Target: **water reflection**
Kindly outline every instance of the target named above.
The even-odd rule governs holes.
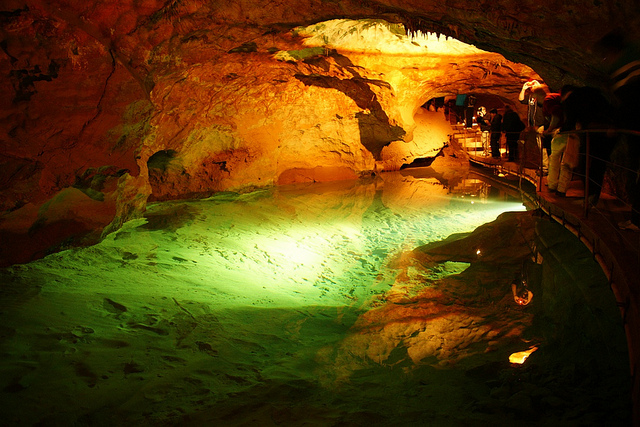
[[[130,222],[96,246],[57,253],[27,265],[13,267],[1,273],[6,286],[2,295],[3,413],[12,424],[239,424],[276,423],[294,425],[304,419],[325,425],[338,420],[354,426],[370,416],[383,423],[423,420],[426,413],[441,417],[459,407],[465,392],[441,394],[439,382],[465,380],[462,371],[449,375],[448,380],[431,367],[497,348],[502,326],[515,317],[496,308],[511,294],[493,272],[470,269],[467,262],[406,257],[414,248],[460,233],[467,233],[507,211],[524,210],[521,203],[472,178],[445,179],[420,172],[387,174],[368,181],[280,187],[243,194],[220,194],[206,200],[166,202],[151,205],[144,219]],[[420,383],[438,385],[427,392],[435,404],[425,409]],[[486,392],[480,389],[472,398],[480,399]],[[522,324],[509,328],[515,335]],[[469,279],[456,280],[465,271]]]

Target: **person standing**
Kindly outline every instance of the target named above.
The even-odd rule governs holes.
[[[506,142],[508,154],[508,161],[513,162],[518,160],[518,141],[520,134],[525,128],[524,124],[517,112],[516,113],[510,105],[505,105],[505,113],[502,120],[502,129],[506,136]]]
[[[549,191],[553,192],[557,191],[560,174],[560,168],[563,156],[567,143],[568,135],[559,132],[564,120],[564,118],[561,101],[562,97],[561,93],[548,93],[544,100],[543,107],[543,111],[547,125],[545,127],[544,134],[551,136],[551,152],[549,156],[547,184]]]
[[[610,79],[610,88],[617,108],[616,121],[616,127],[624,131],[621,135],[618,144],[622,144],[626,149],[629,172],[627,178],[627,190],[631,207],[631,219],[618,223],[619,228],[636,232],[640,231],[640,86],[640,46],[637,42],[632,40],[620,29],[616,29],[603,37],[596,45],[596,51],[602,55],[603,64],[607,66]]]
[[[573,129],[570,124],[565,121],[566,115],[563,108],[563,116],[561,125],[559,131],[566,135],[566,141],[562,155],[558,180],[556,191],[559,196],[566,196],[568,185],[572,179],[574,170],[579,166],[580,158],[580,138],[578,134],[574,133],[567,133]],[[573,85],[566,85],[561,88],[561,105],[569,97],[575,88]],[[552,152],[554,142],[552,139]]]
[[[519,94],[518,100],[523,104],[528,105],[526,129],[529,134],[535,137],[537,146],[542,151],[542,163],[544,172],[548,169],[548,155],[550,151],[550,139],[548,145],[546,140],[541,136],[544,129],[544,123],[543,104],[549,88],[544,84],[536,80],[531,79],[523,84],[522,88]]]
[[[456,125],[458,121],[455,104],[455,100],[450,100],[446,102],[444,112],[451,125]]]
[[[577,87],[572,89],[562,104],[565,122],[564,128],[568,130],[586,130],[588,134],[584,132],[580,133],[580,155],[589,162],[588,176],[584,178],[589,180],[589,188],[588,201],[591,206],[596,206],[600,196],[609,159],[614,143],[610,130],[613,126],[613,107],[599,89],[591,87]]]
[[[477,111],[476,120],[481,131],[481,141],[483,149],[483,155],[488,156],[490,152],[490,125],[487,121],[488,118],[486,109],[484,106],[480,106]]]
[[[502,116],[498,112],[496,108],[491,109],[489,114],[490,132],[491,132],[490,139],[491,153],[493,158],[500,159],[501,156],[500,151],[500,141],[502,130]]]

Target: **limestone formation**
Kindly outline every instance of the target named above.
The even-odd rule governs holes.
[[[638,11],[634,1],[552,2],[515,2],[507,0],[469,4],[464,1],[384,1],[378,2],[301,0],[271,3],[244,1],[225,4],[195,0],[91,1],[67,0],[7,0],[0,7],[0,121],[0,184],[0,240],[0,265],[26,261],[69,244],[93,241],[143,212],[148,201],[207,196],[219,191],[245,191],[274,184],[356,178],[385,170],[395,170],[417,158],[435,156],[444,145],[442,134],[424,139],[415,122],[421,105],[432,98],[472,92],[491,94],[511,103],[524,79],[539,75],[554,87],[566,82],[603,86],[605,73],[591,47],[605,33],[622,22],[638,29]],[[86,178],[98,170],[105,187],[87,186]],[[453,42],[448,48],[436,47],[433,39]],[[49,207],[67,205],[43,219]],[[477,47],[455,44],[451,36]]]

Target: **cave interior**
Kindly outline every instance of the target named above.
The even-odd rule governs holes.
[[[358,425],[379,421],[384,425],[496,423],[534,425],[540,422],[627,425],[632,416],[627,349],[621,320],[605,278],[583,246],[559,227],[522,210],[517,196],[473,176],[464,152],[451,143],[452,124],[435,105],[464,96],[489,109],[510,105],[523,117],[527,108],[516,100],[523,83],[536,78],[557,92],[562,85],[592,86],[608,93],[608,70],[597,42],[613,31],[623,31],[629,40],[640,40],[640,10],[635,0],[483,2],[301,0],[263,3],[247,0],[226,4],[204,0],[77,1],[7,0],[0,5],[0,212],[1,341],[3,405],[10,423],[66,425],[103,423],[265,425]],[[382,236],[408,233],[392,222],[394,216],[412,218],[416,209],[439,209],[444,199],[454,204],[471,195],[484,199],[478,205],[516,201],[457,229],[441,221],[408,247]],[[232,284],[243,282],[228,271],[250,269],[262,282],[298,282],[303,275],[319,275],[309,292],[319,299],[286,300],[300,291],[284,288],[273,291],[238,287],[203,289],[197,281],[220,275]],[[509,285],[514,275],[529,275],[536,288],[531,306],[515,307]],[[326,259],[354,255],[361,270],[339,276],[348,286],[324,271]],[[273,279],[255,274],[260,256],[284,267],[287,260],[311,266],[310,272],[275,270]],[[321,252],[324,241],[303,248],[307,233],[329,236],[337,226],[346,252]],[[534,347],[541,346],[521,368],[505,362],[510,352]],[[217,252],[225,260],[192,276],[180,271],[207,264],[201,253]],[[348,239],[365,233],[369,252],[351,246]],[[357,276],[372,274],[373,289],[360,290]],[[481,246],[495,248],[496,255],[481,258],[474,251]],[[478,186],[486,193],[453,191],[466,185]]]

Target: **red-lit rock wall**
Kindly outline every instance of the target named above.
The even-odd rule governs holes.
[[[430,97],[484,90],[509,100],[531,71],[496,54],[468,59],[465,63],[448,59],[423,65],[418,59],[395,59],[328,51],[310,55],[292,28],[337,17],[370,17],[405,23],[409,29],[431,29],[496,52],[534,67],[552,86],[567,82],[598,84],[604,77],[597,58],[588,48],[614,25],[639,22],[634,1],[546,2],[387,1],[371,3],[298,0],[279,4],[245,1],[228,3],[180,0],[81,1],[7,0],[0,5],[0,179],[0,265],[21,262],[70,245],[93,242],[143,211],[147,201],[202,196],[223,190],[244,190],[277,183],[355,177],[375,170],[396,168],[420,154],[410,147],[414,130],[413,113]],[[277,51],[307,52],[295,61],[277,61],[272,55]]]

